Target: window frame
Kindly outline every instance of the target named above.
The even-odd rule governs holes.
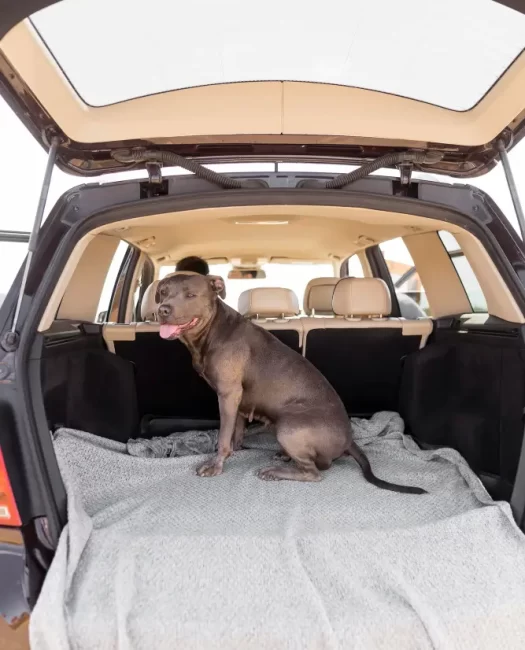
[[[481,284],[465,253],[452,233],[450,233],[456,242],[458,248],[453,250],[449,251],[445,242],[441,236],[441,232],[448,232],[440,230],[437,233],[439,239],[445,251],[449,257],[455,272],[469,302],[472,314],[487,314],[489,313],[487,300]],[[484,302],[485,310],[476,310],[473,303],[466,286],[458,269],[453,259],[463,257],[466,261],[479,287]]]
[[[402,318],[401,310],[398,299],[393,280],[384,256],[378,244],[376,244],[367,248],[365,252],[367,260],[371,269],[373,277],[382,279],[387,285],[390,292],[392,309],[391,310],[391,317],[398,318]]]
[[[129,244],[116,278],[112,293],[108,312],[103,323],[114,322],[108,317],[115,312],[116,323],[127,323],[129,312],[136,323],[140,320],[140,307],[146,288],[154,281],[155,269],[152,260],[138,248]],[[135,289],[132,284],[138,279],[140,290],[136,305],[130,305],[130,300]],[[139,272],[137,277],[138,266],[142,266]]]

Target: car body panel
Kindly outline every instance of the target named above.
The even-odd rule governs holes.
[[[23,584],[25,573],[24,544],[22,535],[18,529],[0,527],[0,574],[1,578],[0,599],[0,650],[24,650],[29,648],[28,630],[29,608],[24,592]]]

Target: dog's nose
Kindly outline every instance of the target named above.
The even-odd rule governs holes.
[[[171,314],[172,310],[171,306],[163,304],[158,308],[158,312],[159,316],[166,318],[167,317]]]

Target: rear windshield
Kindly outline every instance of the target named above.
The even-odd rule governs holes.
[[[64,0],[33,15],[31,20],[42,39],[82,99],[89,105],[101,106],[167,91],[222,83],[260,81],[291,81],[325,83],[364,88],[411,98],[458,111],[469,110],[482,98],[525,47],[525,16],[493,0],[402,0],[335,0],[323,5],[310,5],[302,0],[269,0],[256,4],[238,0],[202,0],[195,2],[128,0]],[[85,41],[79,43],[80,32]]]
[[[263,279],[227,279],[228,274],[233,268],[231,264],[210,264],[210,274],[222,276],[226,282],[226,297],[225,302],[237,310],[239,295],[246,290],[259,287],[279,287],[291,289],[297,296],[301,307],[306,286],[311,279],[322,277],[334,277],[334,265],[327,263],[304,263],[290,264],[269,263],[261,266],[267,277]],[[159,275],[161,279],[175,270],[175,266],[163,266]]]

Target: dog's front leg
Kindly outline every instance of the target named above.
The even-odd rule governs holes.
[[[242,389],[234,389],[226,392],[219,392],[220,427],[218,441],[218,448],[216,456],[210,460],[200,465],[197,469],[197,475],[207,477],[216,476],[222,473],[225,460],[232,454],[232,442],[236,426],[238,411],[242,395]]]

